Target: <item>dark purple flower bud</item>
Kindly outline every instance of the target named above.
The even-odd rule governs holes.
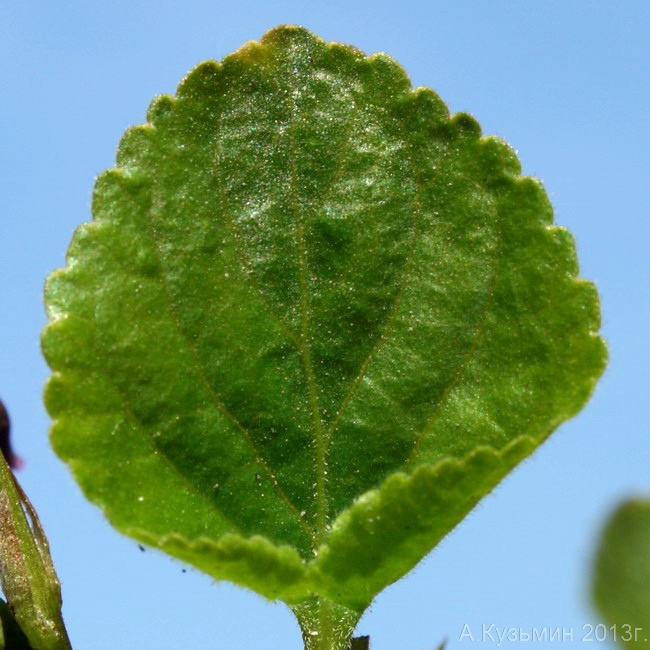
[[[23,463],[22,459],[13,452],[10,441],[10,422],[8,414],[1,400],[0,401],[0,450],[8,464],[13,469],[19,469],[22,467]]]

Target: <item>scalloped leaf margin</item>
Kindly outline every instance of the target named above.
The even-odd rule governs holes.
[[[464,386],[452,379],[444,395],[445,409],[426,423],[428,433],[408,460],[408,472],[379,474],[381,486],[342,508],[343,492],[335,500],[339,514],[313,562],[305,559],[310,549],[291,550],[275,532],[289,529],[284,519],[267,538],[232,533],[227,517],[216,517],[207,500],[196,505],[193,491],[150,441],[128,435],[138,427],[119,418],[123,400],[110,379],[94,366],[92,356],[79,355],[80,347],[92,351],[93,341],[85,320],[96,317],[75,287],[77,260],[90,255],[105,275],[121,283],[115,260],[145,277],[155,273],[158,263],[130,232],[121,210],[131,200],[149,201],[140,156],[147,151],[157,124],[172,129],[176,103],[213,82],[220,65],[211,61],[197,67],[180,85],[177,99],[164,96],[154,101],[147,116],[151,123],[129,130],[120,144],[117,169],[105,173],[98,181],[93,208],[103,219],[79,228],[70,250],[68,269],[51,275],[48,285],[48,311],[52,321],[45,333],[42,347],[55,374],[48,384],[46,403],[55,421],[52,434],[56,450],[69,463],[90,499],[103,506],[115,527],[195,565],[212,575],[249,586],[267,597],[296,602],[315,592],[357,611],[366,606],[376,592],[410,569],[448,530],[530,450],[529,443],[509,438],[514,430],[524,431],[538,445],[559,423],[576,413],[586,400],[604,366],[606,354],[603,343],[594,333],[599,324],[598,303],[593,285],[578,278],[572,239],[565,230],[552,226],[552,211],[539,182],[518,176],[521,169],[514,153],[497,138],[482,138],[477,123],[467,115],[449,117],[442,102],[428,89],[411,89],[403,70],[383,54],[364,59],[358,51],[338,44],[328,44],[330,51],[364,62],[366,74],[386,75],[385,84],[411,101],[412,119],[432,121],[423,131],[433,136],[438,130],[457,142],[463,156],[474,156],[470,166],[494,195],[475,198],[474,209],[490,214],[516,216],[500,225],[509,231],[511,247],[518,241],[517,228],[539,245],[543,260],[537,267],[522,254],[513,256],[522,269],[521,277],[510,278],[484,299],[506,314],[508,324],[515,331],[529,299],[542,315],[554,307],[550,295],[525,288],[550,269],[566,289],[560,298],[577,306],[572,321],[548,319],[550,340],[569,339],[561,381],[548,380],[526,366],[531,354],[548,355],[551,346],[522,328],[519,337],[529,343],[507,360],[522,384],[509,386],[507,398],[500,393],[509,380],[507,371],[493,383],[475,380],[494,358],[481,353],[461,364],[461,371],[474,382]],[[265,58],[268,48],[284,39],[309,39],[323,48],[322,41],[298,28],[278,28],[224,60],[231,68]],[[510,341],[488,322],[469,343],[471,353],[486,339],[495,351],[506,350]],[[127,232],[107,251],[97,244],[97,232],[112,219]],[[342,478],[353,475],[347,464],[362,456],[373,456],[363,441],[346,449],[346,461],[332,466]],[[139,308],[138,315],[151,325],[151,340],[163,340],[167,333],[158,327],[154,301]],[[115,472],[135,483],[143,475],[157,477],[142,487],[136,501],[115,477]],[[536,404],[530,394],[538,387],[549,394],[547,402],[553,406],[551,421],[535,422],[546,403]],[[176,513],[194,513],[184,531],[173,531]],[[495,406],[490,414],[483,408],[469,406],[479,387],[482,400]],[[113,508],[108,491],[123,492],[128,507]],[[114,467],[98,469],[101,458],[108,449],[117,458]],[[191,132],[194,139],[210,138],[197,117]],[[114,323],[113,329],[129,341],[129,322]],[[167,507],[149,512],[139,504],[158,503],[164,493]],[[433,511],[414,491],[435,496]],[[180,194],[186,190],[184,177],[170,178]],[[529,409],[509,422],[515,404]],[[393,513],[403,525],[391,529],[387,514]],[[101,283],[84,287],[85,293],[102,292]],[[376,457],[386,464],[387,451],[378,447]],[[192,396],[182,392],[182,374],[175,385],[191,403]],[[580,381],[568,381],[573,372],[580,374]],[[88,451],[89,439],[102,440]],[[112,443],[113,435],[121,438],[119,448]],[[458,480],[459,493],[448,481]],[[365,568],[359,573],[346,562]],[[412,538],[404,533],[413,523]],[[171,386],[163,396],[173,398]],[[399,368],[399,356],[390,363]]]

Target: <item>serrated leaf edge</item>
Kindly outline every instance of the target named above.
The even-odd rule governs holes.
[[[333,552],[329,544],[365,518],[370,535],[376,522],[367,514],[382,509],[387,494],[394,494],[396,489],[405,494],[420,492],[423,481],[439,480],[443,483],[482,463],[494,470],[481,477],[475,490],[466,494],[466,507],[457,513],[455,527],[479,500],[491,491],[512,468],[536,449],[537,441],[522,435],[500,450],[485,446],[478,447],[462,459],[446,458],[435,465],[420,465],[410,473],[398,472],[388,477],[380,487],[366,492],[336,518],[327,537],[313,560],[306,562],[292,546],[277,545],[260,535],[249,537],[228,533],[216,540],[204,537],[189,540],[177,534],[157,538],[146,531],[135,528],[122,528],[122,532],[144,543],[161,550],[205,572],[217,580],[226,580],[251,589],[269,600],[281,600],[289,604],[299,604],[313,595],[323,596],[333,602],[361,613],[382,589],[409,572],[453,527],[442,534],[419,532],[417,544],[423,552],[407,552],[396,568],[385,571],[381,565],[373,575],[359,575],[353,562],[346,575],[334,575],[327,566]],[[347,580],[357,590],[359,584],[367,583],[363,595],[341,592]],[[412,545],[406,536],[395,555]],[[419,495],[420,500],[432,497],[424,493]]]

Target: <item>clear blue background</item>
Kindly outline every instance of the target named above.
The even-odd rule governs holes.
[[[453,1],[357,0],[253,2],[116,0],[112,2],[0,0],[0,392],[13,417],[16,447],[27,463],[19,477],[42,517],[63,586],[64,612],[75,650],[155,649],[300,650],[299,632],[287,609],[227,584],[219,584],[155,552],[144,552],[110,528],[99,511],[84,500],[66,468],[49,449],[41,392],[48,371],[39,353],[39,332],[44,323],[41,295],[45,275],[61,265],[74,227],[88,218],[93,177],[113,164],[117,142],[127,126],[140,123],[154,94],[173,93],[182,76],[201,60],[222,57],[279,23],[300,23],[327,39],[353,44],[367,52],[387,51],[406,68],[414,84],[434,87],[453,111],[471,111],[487,133],[502,136],[519,152],[525,173],[541,177],[555,206],[556,220],[575,234],[583,276],[595,281],[601,291],[605,334],[611,349],[610,365],[586,411],[563,427],[471,514],[411,575],[381,594],[358,630],[372,636],[374,650],[432,650],[447,636],[450,648],[495,647],[496,642],[459,640],[465,624],[478,636],[482,625],[504,628],[563,628],[574,637],[533,647],[582,647],[583,624],[599,622],[588,600],[588,573],[596,536],[608,511],[621,497],[650,491],[648,332],[650,138],[649,134],[650,4],[647,0],[457,0]],[[531,646],[507,642],[502,647]]]

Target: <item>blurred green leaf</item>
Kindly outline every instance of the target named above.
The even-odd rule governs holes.
[[[626,647],[634,649],[650,648],[650,501],[632,500],[621,505],[609,520],[605,528],[596,558],[594,576],[594,601],[611,629],[608,639],[613,637],[614,630],[619,641]]]
[[[128,130],[119,147],[116,167],[98,178],[93,201],[94,222],[79,227],[70,246],[67,268],[50,276],[46,298],[50,321],[42,344],[53,374],[46,391],[54,448],[69,464],[88,497],[102,507],[116,528],[205,570],[291,604],[300,619],[307,648],[327,648],[323,621],[334,615],[347,635],[376,593],[412,568],[511,468],[584,404],[605,364],[605,347],[596,334],[600,313],[594,286],[578,278],[572,237],[552,224],[552,211],[540,182],[522,177],[516,155],[499,139],[481,137],[479,126],[468,115],[451,116],[433,90],[412,88],[403,70],[384,53],[367,57],[355,48],[322,41],[302,28],[281,26],[222,61],[202,63],[184,79],[175,97],[161,96],[149,107],[148,124]]]

